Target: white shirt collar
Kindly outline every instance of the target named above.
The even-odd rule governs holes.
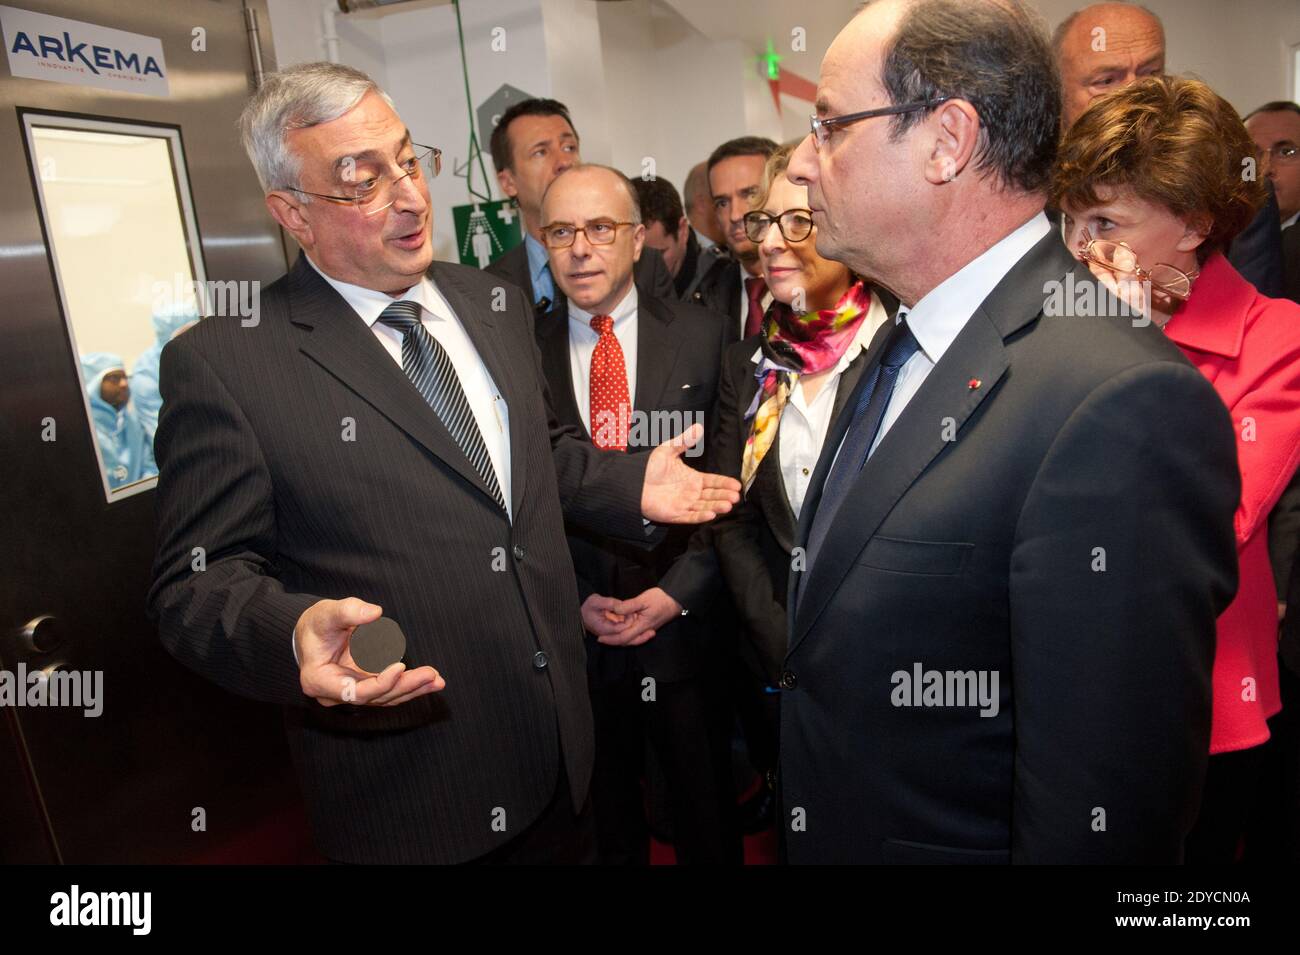
[[[639,299],[634,281],[625,295],[609,314],[613,320],[616,328],[637,313]],[[591,318],[600,313],[586,311],[580,308],[569,297],[568,302],[569,319],[573,322],[584,326],[590,329]]]
[[[372,327],[386,307],[396,301],[417,301],[429,316],[440,319],[451,312],[450,308],[427,275],[397,298],[380,291],[359,286],[336,279],[323,272],[310,257],[306,256],[307,260],[323,279],[335,289],[363,320],[368,327]]]
[[[999,241],[927,294],[910,309],[900,305],[896,322],[905,316],[919,346],[931,363],[937,364],[979,306],[1021,258],[1052,230],[1045,213],[1040,212]]]
[[[1281,223],[1281,229],[1285,230],[1297,224],[1300,219],[1300,212],[1298,212]]]

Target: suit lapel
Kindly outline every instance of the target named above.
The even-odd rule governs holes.
[[[574,391],[570,354],[569,321],[566,309],[563,313],[555,310],[537,318],[535,325],[535,335],[538,345],[555,415],[560,423],[578,428],[589,441],[590,435],[583,422]]]
[[[1042,314],[1046,281],[1062,277],[1077,265],[1053,231],[1018,261],[976,311],[918,390],[862,469],[828,531],[815,567],[802,582],[792,578],[789,616],[791,627],[790,652],[803,640],[865,546],[894,506],[937,456],[954,443],[944,439],[947,429],[960,441],[963,424],[994,391],[1009,365],[1003,340]],[[796,533],[797,544],[805,547],[830,464],[846,432],[859,389],[855,387],[853,403],[846,403],[826,441]],[[863,371],[876,365],[892,322],[882,325],[869,348]],[[945,418],[952,418],[951,430],[943,427]]]
[[[770,449],[759,464],[751,490],[751,495],[762,510],[773,533],[782,547],[788,550],[792,548],[795,521],[792,508],[786,491],[779,452],[779,432]]]
[[[842,374],[838,383],[830,421],[837,422],[851,394],[855,392],[862,377],[863,369],[867,363],[869,349],[874,342],[875,335],[873,341],[868,343],[867,347],[863,348]],[[883,327],[892,327],[894,321],[890,320]]]
[[[290,320],[310,331],[300,346],[301,351],[482,492],[490,501],[492,496],[471,464],[419,392],[361,319],[301,255],[288,275]]]
[[[671,335],[672,313],[656,299],[644,293],[639,293],[637,345],[636,393],[633,397],[634,410],[648,411],[662,406],[680,342]]]
[[[525,243],[521,243],[504,254],[493,265],[495,272],[525,291],[530,305],[535,301],[535,294],[532,284]]]

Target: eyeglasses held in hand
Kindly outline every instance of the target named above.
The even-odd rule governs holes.
[[[599,219],[588,222],[585,227],[578,227],[568,223],[556,223],[543,227],[542,232],[545,243],[549,249],[560,249],[572,247],[578,233],[583,233],[589,243],[596,245],[611,245],[617,236],[617,229],[621,226],[635,226],[634,222]]]
[[[1083,261],[1094,263],[1114,274],[1135,276],[1140,282],[1149,282],[1152,288],[1180,302],[1186,301],[1190,294],[1193,282],[1199,275],[1199,270],[1188,273],[1167,264],[1157,264],[1149,271],[1141,267],[1134,251],[1127,243],[1092,238],[1088,230],[1084,228],[1079,247],[1079,256]]]
[[[371,216],[383,211],[394,203],[398,184],[408,177],[417,182],[424,178],[434,178],[440,173],[442,154],[440,148],[411,143],[417,154],[397,164],[404,170],[402,175],[393,177],[386,173],[360,180],[354,184],[343,187],[344,195],[330,195],[311,192],[294,187],[282,187],[288,190],[332,201],[349,203],[358,207],[364,215]]]
[[[743,219],[745,234],[752,242],[759,243],[765,239],[771,226],[775,223],[780,233],[787,242],[800,242],[808,238],[812,231],[814,223],[809,209],[796,208],[787,210],[776,217],[761,211],[753,211],[746,213]]]

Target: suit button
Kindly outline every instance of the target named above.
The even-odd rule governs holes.
[[[524,559],[526,551],[522,545],[515,544],[513,548],[513,555],[517,561],[521,561]]]
[[[543,651],[538,651],[534,654],[533,661],[534,668],[540,671],[545,669],[548,665],[548,655]]]
[[[797,685],[797,680],[795,675],[792,671],[786,670],[781,673],[780,684],[781,688],[785,690],[793,690]]]

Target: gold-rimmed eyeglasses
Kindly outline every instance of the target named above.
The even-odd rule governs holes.
[[[1153,289],[1162,293],[1179,302],[1186,301],[1190,295],[1193,284],[1200,271],[1185,272],[1171,265],[1160,263],[1149,270],[1145,269],[1138,263],[1136,253],[1127,243],[1093,238],[1085,227],[1081,234],[1078,255],[1081,260],[1095,264],[1117,275],[1133,276],[1141,282],[1149,282]]]
[[[387,173],[358,180],[354,183],[343,187],[344,192],[349,194],[333,195],[311,192],[295,187],[282,187],[287,190],[331,201],[348,203],[357,206],[365,216],[375,215],[391,206],[395,201],[395,194],[398,184],[408,177],[417,182],[423,178],[434,178],[440,173],[442,152],[439,148],[412,143],[415,154],[397,164],[404,170],[402,175],[394,177]]]

